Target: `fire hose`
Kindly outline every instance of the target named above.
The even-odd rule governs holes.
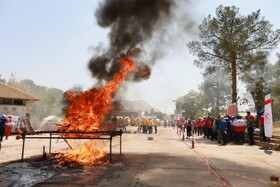
[[[195,140],[194,135],[192,138],[192,146],[189,146],[186,141],[183,141],[185,145],[187,145],[189,149],[193,150],[194,152],[200,156],[200,158],[202,158],[204,162],[204,164],[208,167],[208,171],[216,177],[221,181],[224,187],[226,187],[228,183],[227,182],[222,175],[221,175],[216,171],[215,171],[213,166],[210,165],[207,157],[202,153],[195,149],[195,146],[194,146],[197,142]],[[184,135],[183,136],[184,138]],[[180,136],[179,137],[180,139]]]
[[[220,175],[216,170],[215,172],[215,168],[218,168],[212,166],[213,164],[210,165],[208,160],[206,156],[202,153],[198,151],[198,150],[194,148],[194,146],[197,142],[195,140],[194,135],[192,138],[192,146],[190,147],[187,142],[182,139],[185,145],[187,145],[189,149],[191,149],[202,158],[205,164],[208,168],[209,172],[215,176],[222,181],[223,185],[223,186],[227,186],[228,184],[227,182],[222,175]],[[249,177],[247,176],[232,172],[233,171],[226,170],[222,170],[224,171],[232,175],[233,175],[244,178],[245,179],[253,180],[254,181],[258,181],[266,185],[268,185],[270,184],[266,181],[256,178]]]

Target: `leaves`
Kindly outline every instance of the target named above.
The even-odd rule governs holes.
[[[250,80],[249,71],[256,68],[260,70],[264,68],[270,51],[276,47],[280,40],[280,29],[272,31],[272,25],[260,15],[260,9],[246,16],[244,16],[239,14],[239,9],[234,6],[228,7],[223,7],[222,5],[216,8],[216,17],[207,16],[199,26],[199,41],[191,41],[187,44],[188,50],[198,58],[193,62],[196,66],[204,70],[206,74],[212,73],[216,69],[221,69],[232,74],[232,102],[236,101],[236,89],[236,82],[237,76],[241,78],[242,81],[246,81]]]

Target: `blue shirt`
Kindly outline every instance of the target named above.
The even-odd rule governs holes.
[[[222,131],[226,131],[227,129],[227,124],[225,120],[224,119],[220,121],[220,124],[219,129]]]

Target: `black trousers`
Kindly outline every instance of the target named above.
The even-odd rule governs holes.
[[[0,141],[2,142],[4,134],[5,134],[5,125],[4,127],[0,127]]]
[[[221,131],[221,134],[222,138],[221,136],[222,140],[222,144],[225,145],[228,143],[228,136],[226,132],[227,131]]]
[[[254,129],[253,127],[248,127],[248,133],[249,143],[250,145],[254,145],[254,139],[253,135]]]

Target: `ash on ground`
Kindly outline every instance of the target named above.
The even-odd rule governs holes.
[[[52,165],[45,165],[37,164],[30,162],[31,163],[25,162],[20,162],[16,163],[12,163],[5,166],[1,168],[0,177],[0,186],[24,187],[28,187],[52,177],[55,173],[56,171],[54,170]]]
[[[109,157],[108,155],[103,158],[103,162],[95,165],[83,166],[77,164],[69,163],[65,165],[58,165],[56,160],[52,156],[48,159],[43,159],[35,157],[28,159],[24,162],[13,162],[0,165],[0,187],[39,187],[63,185],[74,184],[77,186],[89,185],[97,184],[102,178],[106,178],[112,174],[108,174],[124,168],[124,163],[120,162],[122,156],[114,155],[114,163],[108,163]]]

